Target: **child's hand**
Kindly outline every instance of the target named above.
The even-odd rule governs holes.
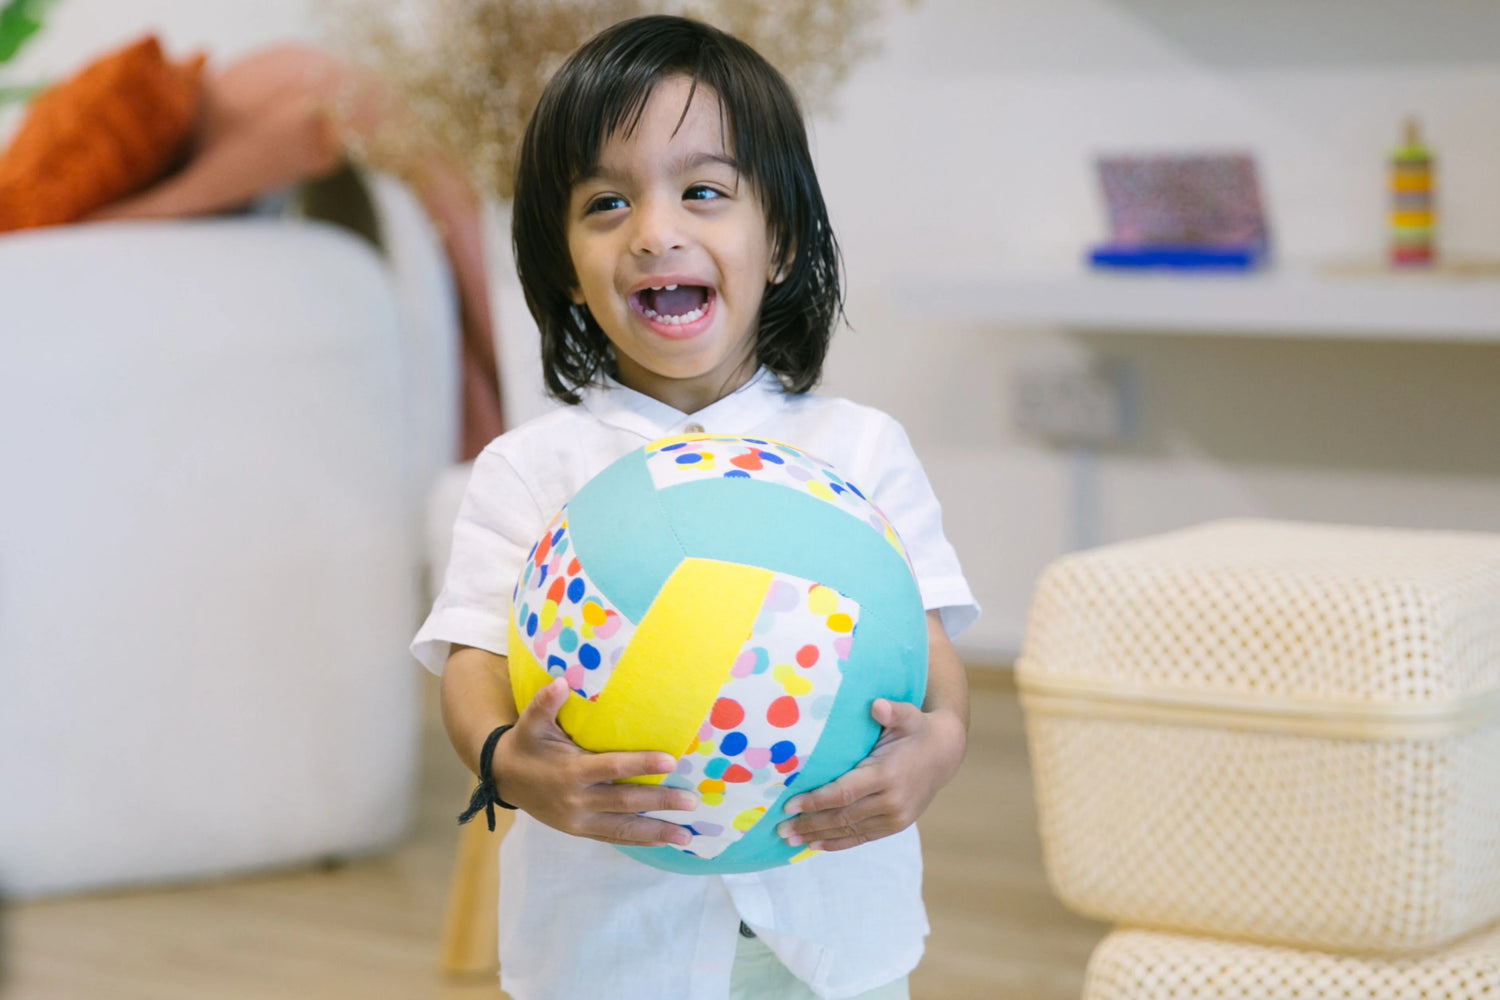
[[[691,793],[662,786],[612,783],[619,778],[670,773],[677,763],[669,754],[654,752],[592,753],[577,746],[558,725],[556,715],[570,693],[564,681],[558,678],[539,691],[510,730],[496,744],[493,767],[500,797],[546,824],[564,832],[615,844],[640,846],[687,845],[692,837],[682,826],[635,814],[646,811],[695,809],[698,801]]]
[[[790,799],[786,812],[797,816],[778,825],[778,833],[793,846],[804,844],[823,851],[841,850],[897,833],[913,823],[924,812],[940,788],[955,775],[965,752],[967,736],[967,686],[963,667],[946,634],[938,611],[927,612],[929,666],[925,708],[878,698],[871,705],[871,716],[882,728],[882,734],[869,755],[851,771],[827,785]]]
[[[788,801],[787,813],[800,814],[778,826],[778,833],[793,846],[805,844],[816,850],[838,851],[897,833],[917,820],[941,788],[956,772],[966,745],[965,725],[956,713],[946,710],[927,712],[909,703],[878,699],[872,703],[871,715],[884,731],[872,751],[859,765],[837,780]]]
[[[884,728],[873,750],[859,765],[837,780],[789,801],[787,812],[796,816],[780,824],[778,831],[793,847],[804,843],[816,850],[838,851],[897,833],[914,823],[957,770],[966,746],[965,728],[958,715],[944,710],[925,712],[913,704],[878,699],[872,704],[871,717]]]

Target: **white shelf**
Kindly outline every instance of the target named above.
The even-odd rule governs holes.
[[[1245,274],[1093,273],[997,276],[931,275],[915,277],[896,288],[897,302],[917,317],[967,322],[1061,327],[1075,330],[1193,333],[1197,334],[1500,343],[1500,280],[1426,275],[1317,276],[1292,270]]]

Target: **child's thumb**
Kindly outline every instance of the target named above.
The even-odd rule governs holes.
[[[570,693],[566,681],[558,676],[538,691],[521,715],[534,722],[556,724],[557,715]]]
[[[911,722],[915,716],[920,715],[921,709],[907,702],[894,702],[885,698],[874,699],[871,708],[871,716],[883,729],[898,728],[903,724]]]

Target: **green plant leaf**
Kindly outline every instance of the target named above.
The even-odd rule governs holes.
[[[28,40],[41,29],[46,10],[55,0],[8,0],[0,10],[0,63],[5,63],[15,56]]]

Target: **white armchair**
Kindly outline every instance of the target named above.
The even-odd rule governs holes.
[[[85,226],[0,236],[0,892],[11,897],[220,874],[375,851],[399,837],[411,814],[419,701],[418,675],[405,647],[421,613],[422,502],[456,441],[456,319],[436,243],[411,199],[382,181],[378,201],[394,251],[391,267],[356,237],[312,222],[252,218]]]

